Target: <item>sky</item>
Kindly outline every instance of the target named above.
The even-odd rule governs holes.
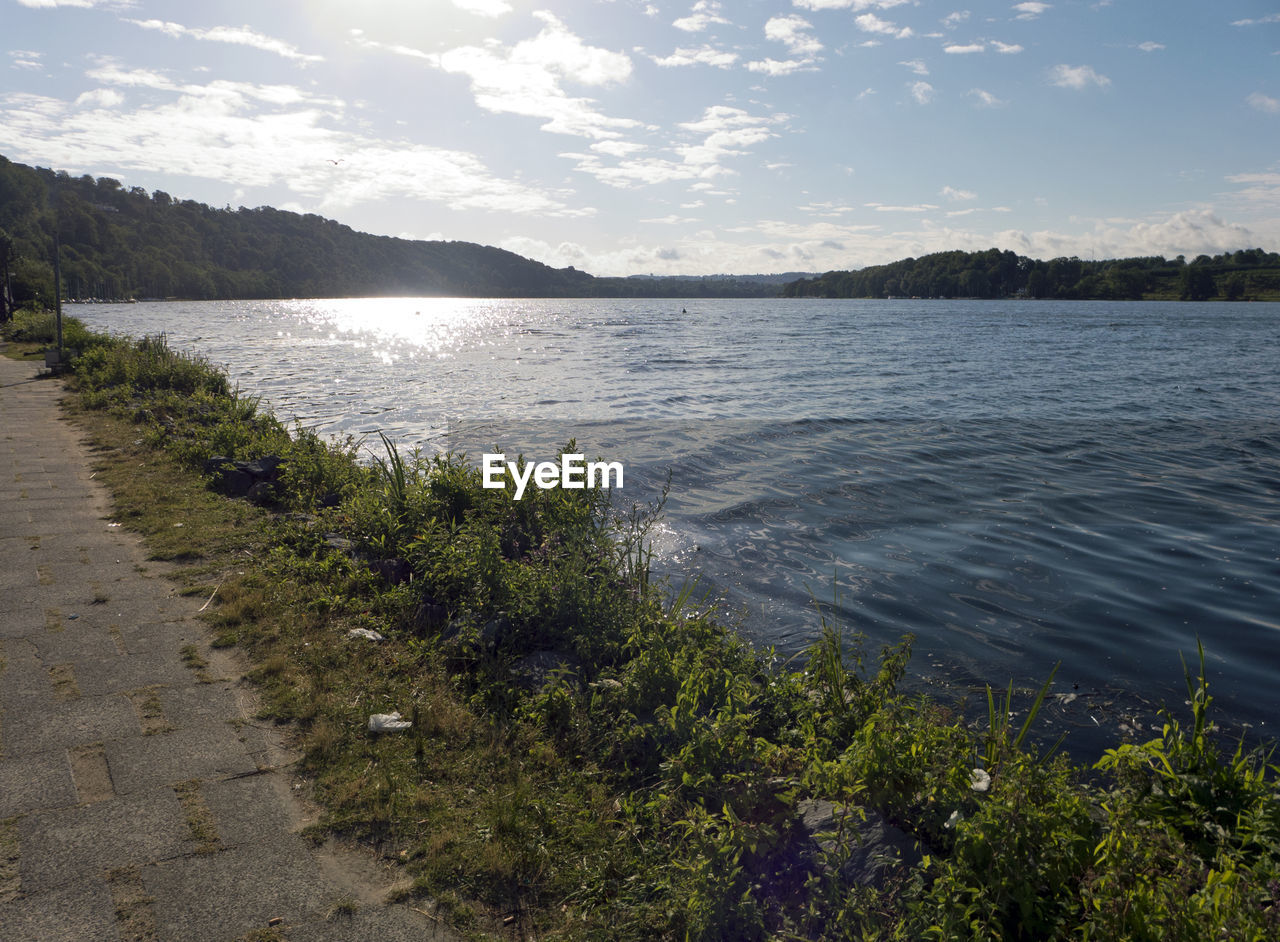
[[[0,0],[0,153],[16,162],[99,176],[220,207],[268,206],[331,217],[358,230],[407,238],[459,240],[498,246],[558,267],[571,265],[597,275],[810,272],[857,268],[936,251],[999,248],[1038,258],[1210,254],[1256,246],[1280,251],[1280,3],[1257,0],[956,0],[361,0]]]

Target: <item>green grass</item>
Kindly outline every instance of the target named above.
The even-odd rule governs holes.
[[[1221,751],[1211,734],[1204,671],[1189,674],[1190,726],[1169,715],[1160,738],[1116,745],[1091,769],[1033,749],[1030,726],[1053,681],[1025,702],[1011,688],[989,696],[985,722],[898,688],[910,657],[910,639],[868,659],[856,637],[831,624],[798,667],[751,647],[681,594],[649,581],[645,535],[657,512],[617,513],[599,491],[535,491],[520,502],[480,486],[479,475],[459,457],[403,453],[387,440],[372,467],[356,462],[354,445],[283,427],[204,364],[150,341],[97,344],[76,366],[77,418],[95,436],[99,472],[116,494],[116,518],[144,534],[154,556],[179,562],[176,574],[194,594],[212,598],[206,613],[218,645],[237,645],[250,654],[266,717],[292,725],[323,818],[309,836],[339,835],[369,844],[404,867],[408,898],[429,897],[436,914],[474,935],[609,939],[920,938],[952,939],[1271,938],[1280,927],[1280,815],[1270,754],[1243,745]],[[877,890],[852,885],[841,871],[842,849],[822,850],[798,826],[797,803],[810,796],[878,810],[925,845],[926,859]],[[220,496],[199,468],[212,455],[284,458],[275,505],[265,508]],[[538,688],[524,680],[521,659],[554,650],[569,666]],[[368,715],[394,711],[413,720],[411,731],[375,737],[367,731]],[[413,576],[391,585],[374,570],[378,560],[404,560]],[[347,636],[357,626],[380,631],[381,644]],[[986,792],[973,789],[975,766],[990,776]],[[1017,730],[1006,719],[1013,708],[1030,711]]]

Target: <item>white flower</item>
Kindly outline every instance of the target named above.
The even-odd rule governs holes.
[[[971,782],[970,786],[973,791],[980,792],[986,792],[990,789],[991,780],[990,775],[984,770],[980,768],[974,768],[971,772]]]

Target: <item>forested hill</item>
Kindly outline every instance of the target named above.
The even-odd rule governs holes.
[[[360,233],[330,219],[267,208],[220,209],[136,187],[126,188],[117,180],[29,167],[0,157],[0,280],[7,242],[14,297],[18,303],[39,299],[48,304],[53,298],[53,233],[59,233],[63,297],[233,299],[301,297],[424,296],[537,297],[611,296],[638,297],[777,296],[779,284],[751,278],[597,278],[574,268],[557,269],[501,249],[466,242],[416,241]]]
[[[231,298],[363,296],[367,295],[560,295],[585,293],[592,276],[571,268],[558,270],[503,250],[464,242],[423,242],[368,235],[328,219],[267,208],[216,209],[190,200],[178,200],[163,192],[123,187],[118,181],[24,166],[0,157],[0,229],[9,235],[19,260],[15,264],[15,296],[43,289],[44,299],[52,298],[51,244],[55,223],[60,237],[63,296]]]
[[[1280,300],[1280,255],[1255,249],[1215,256],[1201,255],[1188,263],[1181,255],[1171,261],[1159,256],[1088,262],[1075,257],[1040,261],[993,248],[984,252],[942,252],[853,271],[832,271],[813,279],[801,279],[784,286],[784,296],[834,298],[938,297],[1007,298],[1011,297],[1085,299]]]

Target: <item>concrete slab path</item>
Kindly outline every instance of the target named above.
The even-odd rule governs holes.
[[[297,835],[307,813],[295,797],[291,755],[275,730],[252,719],[252,694],[233,655],[209,649],[206,626],[195,616],[203,600],[182,597],[134,536],[109,523],[109,496],[92,478],[89,455],[79,433],[60,416],[61,382],[37,378],[38,364],[0,358],[0,942],[107,940],[229,942],[250,936],[294,940],[452,939],[454,935],[413,906],[382,903],[391,875],[362,853],[314,847]],[[181,650],[193,644],[209,662],[203,680],[184,663]]]

